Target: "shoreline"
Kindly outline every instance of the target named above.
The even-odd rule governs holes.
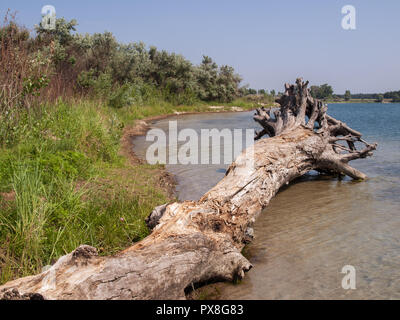
[[[357,100],[353,101],[328,101],[324,103],[329,104],[386,104],[397,103],[395,102],[390,102],[384,101],[386,102],[368,101],[364,101]]]
[[[234,110],[212,111],[184,112],[167,114],[145,118],[140,120],[136,120],[134,125],[125,129],[121,139],[121,152],[131,163],[131,165],[146,164],[147,162],[136,155],[133,140],[136,137],[145,135],[152,125],[151,122],[157,121],[176,116],[192,115],[197,114],[209,114],[250,112],[256,109],[251,109],[249,110]],[[169,196],[170,203],[177,200],[176,188],[177,184],[175,175],[168,171],[164,165],[159,170],[159,176],[162,182],[166,180],[166,183],[161,182],[161,187]],[[218,283],[209,284],[196,289],[187,295],[187,300],[198,300],[205,297],[211,300],[220,300],[220,293]]]
[[[154,116],[135,121],[135,124],[124,129],[124,132],[121,138],[121,155],[127,158],[132,165],[143,164],[147,164],[146,160],[142,159],[135,153],[133,139],[139,136],[144,136],[151,128],[151,122],[157,121],[176,116],[178,117],[187,115],[204,114],[234,113],[255,111],[252,109],[247,110],[242,108],[238,109],[235,107],[228,107],[232,110],[218,109],[221,111],[203,111],[183,112],[179,112]],[[175,176],[165,168],[164,164],[160,169],[160,178],[165,179],[167,183],[162,186],[164,190],[169,196],[170,200],[176,196],[176,183]]]

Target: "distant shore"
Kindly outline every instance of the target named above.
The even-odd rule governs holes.
[[[384,99],[384,100],[379,102],[374,99],[351,99],[347,101],[345,100],[326,100],[325,102],[329,104],[336,104],[353,103],[384,103],[382,104],[392,103],[391,99]]]

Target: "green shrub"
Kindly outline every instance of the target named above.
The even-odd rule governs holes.
[[[111,74],[107,73],[100,73],[100,75],[96,76],[96,70],[92,69],[88,71],[82,71],[79,75],[77,81],[78,86],[83,89],[88,91],[92,91],[95,96],[102,97],[108,97],[110,94],[113,86],[113,82]]]
[[[108,100],[108,105],[113,108],[117,108],[116,109],[124,107],[134,103],[134,99],[132,95],[132,89],[131,85],[127,84],[123,84],[120,88],[116,89],[114,93],[112,93]]]

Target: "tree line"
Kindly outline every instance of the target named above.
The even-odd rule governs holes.
[[[195,65],[181,55],[158,49],[153,46],[147,47],[142,41],[126,44],[118,42],[111,32],[88,34],[76,33],[77,21],[58,18],[54,30],[48,30],[40,24],[35,27],[36,35],[32,37],[28,30],[11,21],[0,27],[0,67],[2,71],[0,75],[0,109],[3,110],[21,106],[30,107],[38,98],[43,102],[51,101],[60,97],[82,95],[93,95],[106,99],[110,106],[118,108],[134,103],[142,103],[148,99],[163,99],[175,104],[192,104],[198,101],[207,101],[230,102],[241,96],[261,96],[269,102],[282,93],[262,89],[258,90],[246,87],[240,87],[241,78],[231,66],[225,65],[220,66],[208,56],[203,56],[201,64]],[[393,101],[400,101],[400,91],[369,95],[365,94],[351,95],[349,90],[345,95],[334,95],[332,87],[327,84],[311,87],[311,95],[319,99],[343,98],[347,101],[351,98],[393,99]]]
[[[76,32],[77,21],[58,18],[54,30],[45,29],[41,23],[35,27],[36,35],[32,36],[28,30],[16,24],[12,18],[0,27],[0,65],[1,69],[0,80],[1,89],[0,94],[2,109],[7,105],[30,105],[34,97],[41,95],[43,101],[62,96],[85,94],[107,98],[111,106],[120,107],[130,103],[132,99],[144,99],[151,94],[178,104],[191,104],[197,101],[212,101],[229,102],[241,94],[239,86],[242,79],[231,66],[225,65],[220,66],[209,57],[204,55],[201,64],[195,65],[181,55],[157,49],[153,46],[148,47],[142,42],[124,44],[117,41],[113,34],[109,32],[89,34],[81,34]]]
[[[334,94],[333,87],[327,84],[325,84],[318,86],[310,86],[311,94],[314,98],[325,100],[331,99],[335,100],[338,99],[342,99],[346,101],[353,99],[357,99],[364,100],[362,99],[374,100],[377,102],[381,102],[385,99],[391,99],[392,102],[400,102],[400,91],[394,91],[382,93],[362,93],[352,94],[349,89],[345,91],[345,94]]]

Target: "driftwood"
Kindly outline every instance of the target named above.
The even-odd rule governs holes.
[[[87,246],[81,246],[73,252],[61,258],[48,270],[40,274],[12,281],[0,287],[0,298],[11,299],[184,299],[187,292],[200,285],[215,281],[232,281],[243,278],[245,273],[250,270],[251,264],[241,253],[242,248],[253,239],[253,225],[257,216],[268,204],[282,186],[312,170],[330,174],[347,175],[355,179],[365,179],[366,175],[348,165],[351,160],[371,156],[377,144],[369,144],[362,140],[360,133],[326,114],[328,108],[320,101],[311,97],[307,83],[298,78],[295,85],[285,85],[285,94],[277,101],[281,107],[271,115],[271,110],[258,109],[254,118],[263,128],[256,136],[257,142],[251,147],[254,157],[253,162],[248,159],[249,152],[241,154],[230,166],[225,177],[198,201],[188,201],[166,205],[156,208],[146,221],[153,231],[147,238],[115,256],[99,257],[95,248]],[[355,146],[360,144],[364,146],[360,151]],[[270,135],[269,139],[259,139],[265,135]]]

